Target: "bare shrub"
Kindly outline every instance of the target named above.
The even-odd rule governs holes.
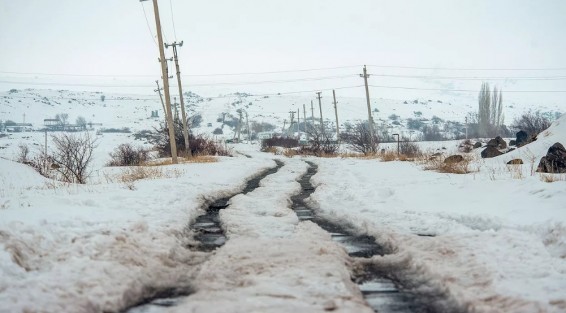
[[[513,127],[519,130],[522,130],[526,132],[531,136],[535,136],[537,135],[551,126],[551,120],[542,114],[538,111],[534,113],[530,111],[526,113],[515,119],[513,123]]]
[[[128,143],[126,143],[118,146],[114,151],[110,153],[111,160],[106,164],[109,166],[136,166],[140,165],[144,163],[150,159],[149,150],[142,147],[135,147]]]
[[[397,153],[396,151],[386,150],[385,152],[380,154],[379,156],[381,160],[381,161],[386,162],[393,161],[397,159]]]
[[[53,162],[52,157],[46,154],[44,153],[46,152],[41,152],[40,154],[36,156],[30,161],[30,165],[41,175],[48,178],[53,178],[53,175],[51,173]]]
[[[299,143],[297,139],[292,138],[274,137],[275,138],[271,138],[262,140],[262,151],[264,151],[272,147],[294,148],[299,146]]]
[[[81,135],[65,134],[51,136],[55,147],[53,153],[50,157],[53,162],[52,167],[58,176],[57,178],[65,182],[85,184],[90,174],[89,166],[92,160],[93,152],[96,146],[96,140],[93,140],[88,133]]]
[[[377,152],[379,144],[379,139],[375,132],[373,134],[373,138],[367,123],[358,123],[353,127],[351,132],[341,134],[341,140],[347,143],[350,149],[356,152],[362,153],[365,155],[374,154]]]
[[[190,133],[189,138],[190,151],[192,156],[205,155],[231,156],[231,151],[205,135],[194,135]],[[160,157],[171,157],[171,152],[168,128],[163,124],[161,124],[160,128],[156,129],[156,134],[150,138],[150,142],[154,145],[159,154]],[[175,119],[174,123],[175,131],[175,140],[178,151],[180,155],[187,154],[187,151],[182,131],[182,124],[179,119]]]
[[[308,146],[303,146],[299,149],[299,153],[303,155],[312,155],[320,157],[323,156],[334,156],[338,153],[339,146],[337,142],[331,140],[331,134],[324,132],[317,128],[311,128],[308,132],[310,140]]]
[[[20,144],[18,147],[18,153],[17,162],[25,164],[29,164],[30,160],[29,159],[29,155],[30,149],[29,151],[29,146],[25,144]]]
[[[418,157],[422,155],[422,152],[418,144],[414,142],[406,141],[404,141],[399,143],[399,149],[400,155],[404,156],[406,158],[414,158]]]

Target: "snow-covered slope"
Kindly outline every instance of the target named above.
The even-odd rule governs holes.
[[[142,96],[61,90],[42,90],[26,89],[0,93],[0,120],[11,120],[18,123],[25,122],[33,124],[36,129],[43,127],[44,119],[54,118],[56,114],[65,113],[69,114],[69,123],[73,124],[80,115],[88,122],[102,123],[94,127],[115,128],[129,127],[133,130],[150,129],[157,124],[164,114],[159,98],[155,95]],[[194,131],[211,134],[218,128],[223,129],[223,137],[232,137],[239,117],[238,110],[243,110],[243,123],[246,123],[246,112],[250,123],[269,123],[275,125],[280,131],[284,124],[287,128],[291,119],[290,113],[299,111],[301,122],[306,114],[308,120],[314,113],[314,118],[317,123],[320,115],[318,102],[314,95],[277,95],[255,96],[244,93],[236,93],[207,98],[188,92],[185,101],[189,117],[200,113],[203,122]],[[371,103],[373,117],[378,127],[390,128],[390,133],[397,132],[410,137],[407,118],[418,118],[426,121],[435,117],[440,118],[439,128],[444,129],[444,121],[453,121],[464,123],[467,113],[477,111],[477,105],[450,99],[411,99],[395,100],[373,97]],[[338,92],[337,101],[337,109],[342,129],[348,123],[367,120],[367,107],[365,98],[340,97]],[[511,123],[515,117],[530,109],[553,113],[562,109],[557,106],[540,106],[536,107],[506,103],[504,110],[507,125]],[[331,124],[335,123],[335,114],[331,92],[322,93],[322,112],[325,122]],[[159,118],[152,117],[152,111],[157,111]]]

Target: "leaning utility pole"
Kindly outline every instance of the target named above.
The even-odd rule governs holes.
[[[307,130],[306,117],[306,106],[307,105],[303,104],[303,120],[304,124],[303,126],[303,130],[306,134],[307,138],[307,143],[309,139],[309,134]]]
[[[153,91],[158,92],[164,113],[164,114],[166,118],[166,128],[167,126],[167,110],[166,110],[162,94],[161,92],[162,88],[160,88],[158,79],[157,81],[156,79],[157,89]]]
[[[251,134],[249,124],[248,113],[246,110],[246,122],[247,126],[248,138],[248,142],[251,143]]]
[[[288,112],[290,115],[290,122],[288,131],[291,135],[293,131],[292,125],[294,121],[294,116],[295,112],[294,111],[290,111]]]
[[[322,114],[321,97],[321,93],[323,92],[316,92],[319,104],[320,115],[321,131],[321,135],[325,134],[324,133],[323,115]]]
[[[368,81],[367,80],[369,76],[367,73],[366,65],[364,65],[363,70],[363,74],[360,74],[360,77],[363,77],[364,79],[366,95],[368,114],[368,126],[370,134],[370,142],[373,146],[374,134],[374,130],[373,119],[371,115],[371,109],[369,91],[368,85]]]
[[[243,117],[242,111],[240,109],[239,111],[239,120],[238,124],[237,135],[238,143],[240,143],[241,126]]]
[[[153,0],[154,12],[156,24],[156,31],[158,39],[158,44],[160,55],[159,61],[161,62],[162,76],[164,87],[166,110],[167,116],[169,137],[171,150],[172,160],[173,165],[178,163],[177,156],[177,151],[175,137],[174,125],[172,116],[170,99],[169,88],[167,62],[165,56],[159,12],[157,0]],[[139,0],[142,2],[147,0]]]
[[[336,122],[336,136],[337,142],[339,139],[339,125],[337,109],[337,103],[335,94],[335,90],[333,90],[334,109],[335,110]]]
[[[300,139],[300,110],[298,107],[297,112],[297,130],[298,136]]]
[[[182,88],[179,63],[178,61],[177,46],[182,47],[183,41],[179,43],[175,42],[171,44],[165,44],[166,49],[170,46],[173,48],[174,58],[176,69],[176,73],[179,92],[182,118],[183,134],[185,146],[185,152],[188,157],[192,157],[189,140],[188,122],[187,117],[185,111],[184,100]]]

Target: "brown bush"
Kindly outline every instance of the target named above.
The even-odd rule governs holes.
[[[126,144],[122,144],[115,148],[114,152],[110,153],[111,160],[107,164],[107,166],[136,166],[141,165],[146,162],[150,159],[149,150],[142,147],[133,147],[131,144],[127,143]]]

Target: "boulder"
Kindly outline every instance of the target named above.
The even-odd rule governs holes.
[[[481,157],[484,158],[492,158],[503,154],[503,153],[493,146],[486,146],[488,147],[481,152]]]
[[[510,140],[509,145],[510,146],[515,146],[516,144],[516,140]]]
[[[516,140],[515,140],[517,148],[522,146],[529,143],[529,137],[528,133],[522,130],[516,133]]]
[[[507,147],[507,143],[499,136],[498,136],[495,138],[490,140],[487,144],[488,148],[490,146],[497,148],[495,149],[506,149]]]
[[[506,163],[509,165],[516,165],[523,164],[523,163],[522,159],[514,159]]]
[[[542,158],[538,166],[537,172],[550,173],[566,173],[566,150],[563,145],[559,143],[555,143],[554,145],[550,147],[548,151],[546,156]]]
[[[475,149],[480,148],[482,147],[482,143],[479,141],[477,142],[473,145],[474,150]]]
[[[457,163],[464,161],[464,160],[463,156],[459,155],[454,155],[447,157],[444,161],[444,163],[452,164]]]

